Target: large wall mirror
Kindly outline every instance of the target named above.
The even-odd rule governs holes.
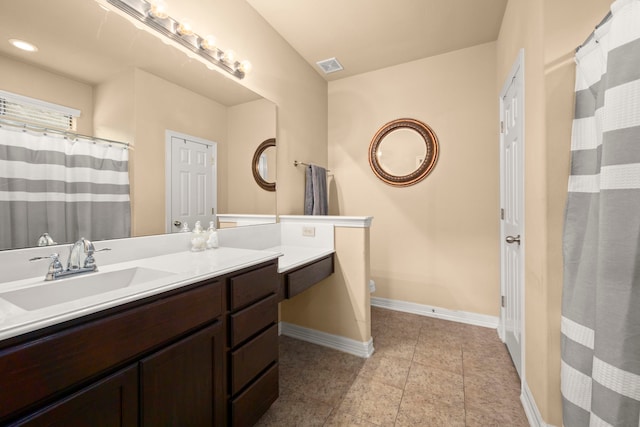
[[[216,163],[217,188],[216,213],[276,215],[276,194],[258,188],[247,166],[253,156],[256,142],[276,136],[276,105],[243,86],[236,78],[221,74],[148,30],[136,27],[118,11],[102,7],[107,3],[89,0],[21,0],[0,2],[0,90],[18,94],[81,110],[77,123],[77,133],[128,142],[133,146],[130,155],[131,237],[165,233],[165,132],[169,130],[215,142],[217,146]],[[38,46],[38,52],[20,52],[6,41],[12,38],[24,39]],[[59,244],[72,241],[51,235]],[[12,224],[5,222],[2,227],[12,228]]]
[[[382,126],[374,136],[369,147],[369,163],[375,175],[388,185],[397,186],[407,186],[415,184],[421,181],[431,172],[437,161],[439,148],[437,137],[431,128],[419,120],[404,118],[392,121]]]

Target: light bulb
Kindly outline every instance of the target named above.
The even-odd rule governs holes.
[[[177,28],[177,31],[180,35],[185,36],[189,36],[193,35],[194,32],[190,22],[189,22],[185,20],[181,22],[180,22]]]
[[[250,73],[252,69],[252,65],[250,61],[246,60],[242,60],[244,61],[241,61],[238,68],[239,68],[239,70],[245,74],[249,74]]]
[[[164,0],[155,0],[155,1],[151,3],[150,12],[151,15],[156,18],[161,19],[166,19],[168,16],[167,6]]]
[[[229,64],[230,65],[234,65],[236,60],[236,54],[233,50],[229,49],[224,52],[223,57],[223,61]]]
[[[202,39],[200,43],[200,47],[203,49],[212,51],[216,50],[216,39],[213,35],[209,35]]]

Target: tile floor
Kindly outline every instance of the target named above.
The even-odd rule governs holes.
[[[405,313],[372,307],[372,330],[375,352],[371,358],[365,359],[284,336],[280,336],[280,397],[259,421],[258,426],[503,426],[513,427],[529,425],[519,400],[520,382],[505,347],[494,330]]]

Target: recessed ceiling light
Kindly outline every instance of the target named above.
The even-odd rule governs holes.
[[[343,70],[343,67],[335,57],[324,60],[316,62],[317,65],[322,69],[325,74],[327,74]]]
[[[10,43],[15,47],[22,50],[30,52],[34,52],[38,50],[38,48],[34,45],[28,42],[22,40],[16,39],[9,39],[9,43]]]

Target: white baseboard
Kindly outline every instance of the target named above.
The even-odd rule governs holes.
[[[495,329],[498,329],[499,319],[497,316],[491,316],[469,312],[452,310],[415,303],[376,297],[371,297],[371,305],[377,307],[416,314],[431,317],[479,326]]]
[[[319,331],[313,329],[307,328],[281,321],[279,327],[280,334],[345,352],[363,358],[368,358],[374,353],[373,340],[371,337],[368,342],[361,342],[348,338]]]
[[[522,392],[520,398],[522,404],[526,415],[529,422],[530,426],[535,427],[553,427],[552,425],[548,424],[544,421],[540,412],[539,411],[534,398],[530,390],[526,381],[522,381]]]

